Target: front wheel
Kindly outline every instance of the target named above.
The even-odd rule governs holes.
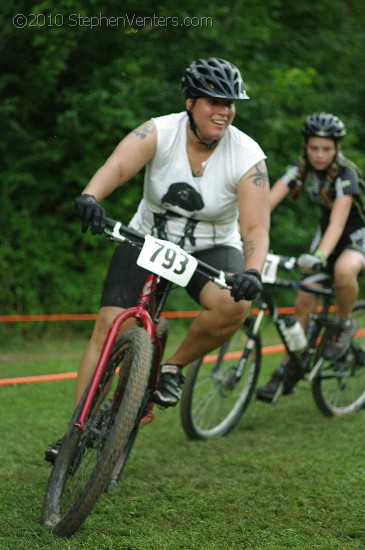
[[[360,301],[355,304],[351,315],[357,324],[357,330],[353,338],[349,349],[341,358],[335,361],[329,361],[321,358],[322,364],[313,382],[312,390],[314,399],[321,412],[326,416],[341,416],[356,412],[365,407],[365,301]]]
[[[237,332],[218,349],[210,355],[199,359],[189,367],[184,385],[181,403],[181,419],[183,428],[188,438],[204,440],[226,435],[235,427],[244,413],[251,399],[258,378],[261,362],[261,340],[259,335],[252,336],[252,318],[244,323],[242,329]]]
[[[140,425],[139,421],[137,422],[129,437],[125,447],[122,452],[119,458],[108,485],[108,490],[115,489],[121,476],[136,439]],[[161,344],[159,349],[156,348],[156,342],[154,345],[154,351],[153,364],[156,360],[156,357],[161,361],[167,341],[169,333],[169,325],[166,319],[161,318],[158,324],[156,331]],[[146,394],[145,399],[145,403],[142,407],[143,414],[148,411],[149,400],[150,396]],[[152,414],[151,418],[146,417],[145,420],[146,423],[153,419],[154,415]],[[151,378],[150,385],[153,385],[153,380]],[[142,417],[141,424],[145,423]],[[155,374],[152,370],[151,377]]]
[[[81,431],[75,426],[87,395],[87,389],[75,412],[64,437],[60,451],[54,464],[45,494],[41,523],[55,534],[62,536],[71,536],[80,526],[92,509],[100,495],[106,488],[119,459],[123,451],[130,450],[130,443],[134,441],[146,399],[146,392],[152,361],[152,345],[150,337],[142,328],[136,327],[125,332],[117,341],[109,358],[83,428]]]

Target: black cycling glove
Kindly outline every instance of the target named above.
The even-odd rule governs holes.
[[[233,282],[231,289],[231,294],[235,301],[237,302],[244,299],[249,301],[253,300],[260,294],[262,290],[262,286],[261,277],[260,273],[254,269],[250,269],[242,273],[234,274],[231,278]]]
[[[86,232],[89,225],[90,225],[92,234],[102,233],[106,225],[106,220],[105,211],[103,207],[98,203],[93,195],[83,194],[75,198],[75,204],[76,210],[78,214],[82,220],[82,231]]]

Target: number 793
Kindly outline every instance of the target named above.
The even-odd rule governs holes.
[[[163,268],[168,269],[172,269],[173,266],[177,257],[177,252],[175,249],[155,241],[157,248],[150,257],[150,261],[153,262],[158,261]],[[179,269],[173,269],[173,272],[179,275],[184,272],[189,261],[189,257],[180,250],[179,259]],[[163,256],[163,259],[157,258],[162,252]]]

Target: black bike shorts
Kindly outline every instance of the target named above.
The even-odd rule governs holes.
[[[141,250],[126,243],[122,243],[115,249],[104,284],[100,306],[103,307],[111,306],[123,308],[131,307],[135,305],[148,273],[145,269],[140,267],[135,263]],[[226,246],[216,246],[209,249],[197,252],[193,254],[196,258],[218,269],[231,273],[243,272],[244,262],[242,253],[237,248]],[[190,296],[199,304],[199,296],[202,289],[208,281],[206,277],[199,273],[195,273],[186,288]],[[161,286],[165,280],[161,279]]]

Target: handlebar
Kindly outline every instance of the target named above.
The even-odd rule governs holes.
[[[120,222],[106,217],[106,227],[104,230],[104,234],[114,241],[119,242],[127,242],[132,245],[136,246],[141,249],[145,242],[146,236],[130,227],[126,226]],[[210,280],[214,282],[219,288],[230,289],[233,283],[233,279],[230,275],[211,266],[200,260],[196,259],[197,263],[196,271],[206,276]]]
[[[106,228],[115,229],[119,233],[120,230],[122,230],[124,234],[130,237],[135,239],[143,245],[144,239],[144,235],[129,227],[124,225],[120,222],[116,220],[109,218],[105,219],[106,224]],[[110,237],[118,237],[118,234],[116,234],[114,232],[110,233],[106,230],[103,232]],[[119,238],[123,241],[126,240],[119,234]],[[117,240],[116,238],[111,239],[113,240]]]
[[[262,273],[262,282],[268,284],[274,284],[278,286],[294,286],[305,290],[307,286],[294,281],[277,278],[277,271],[279,267],[289,272],[298,270],[297,258],[294,257],[269,253],[266,260]],[[110,218],[106,218],[106,227],[104,230],[104,234],[114,241],[119,242],[127,242],[132,245],[142,249],[147,236],[123,224],[119,221]],[[196,271],[202,274],[215,283],[218,287],[226,289],[231,289],[234,280],[232,276],[211,266],[200,260],[195,259],[196,263]],[[327,293],[326,289],[322,289],[320,294]],[[188,253],[184,253],[189,257],[192,258]],[[176,246],[173,242],[170,246]],[[158,272],[151,269],[154,273]]]
[[[287,271],[291,271],[295,270],[298,266],[296,257],[291,257],[282,255],[278,255],[279,257],[279,266]]]
[[[277,276],[278,267],[290,272],[296,271],[303,274],[309,275],[322,272],[321,266],[310,271],[301,268],[298,264],[298,259],[295,257],[291,257],[269,253],[266,259],[262,274],[262,280],[265,285],[272,286],[272,285],[284,288],[293,288],[297,290],[302,290],[313,294],[324,295],[332,295],[332,289],[319,287],[314,287],[297,280],[281,278]]]

